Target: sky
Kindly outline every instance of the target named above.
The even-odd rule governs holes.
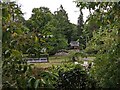
[[[64,9],[65,9],[68,14],[69,19],[71,23],[77,24],[77,22],[79,15],[79,8],[77,8],[75,2],[74,4],[73,0],[17,0],[17,2],[20,6],[21,4],[21,9],[24,14],[25,12],[24,16],[26,20],[29,19],[32,13],[32,9],[34,8],[38,8],[42,6],[47,7],[49,8],[52,13],[55,13],[53,12],[58,10],[56,9],[60,7],[60,5],[62,5]],[[87,17],[89,13],[88,10],[84,10],[83,12],[84,16],[83,19],[86,20],[86,16]],[[11,0],[13,1],[15,0]]]

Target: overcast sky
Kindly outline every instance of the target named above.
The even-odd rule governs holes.
[[[61,7],[59,6],[62,5],[64,9],[65,9],[68,14],[69,19],[71,23],[77,24],[77,20],[79,15],[79,8],[77,8],[75,2],[74,4],[73,0],[17,0],[17,2],[21,5],[21,9],[25,15],[24,14],[25,19],[26,19],[30,18],[32,11],[33,8],[35,8],[43,6],[48,7],[51,11],[52,13],[57,10],[57,8]],[[84,10],[83,12],[84,16],[84,20],[86,20],[87,15],[89,14],[88,11],[89,10]]]

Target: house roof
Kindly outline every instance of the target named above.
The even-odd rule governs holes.
[[[79,46],[79,42],[75,41],[71,41],[70,44],[72,46]]]

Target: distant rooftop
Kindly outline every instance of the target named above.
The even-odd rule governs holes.
[[[79,46],[79,42],[77,41],[71,41],[70,44],[72,46]]]

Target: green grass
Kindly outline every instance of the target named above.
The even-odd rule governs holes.
[[[74,50],[70,50],[69,53],[69,55],[67,56],[50,56],[49,58],[49,62],[45,63],[34,63],[35,67],[40,68],[48,68],[52,66],[53,64],[55,66],[60,65],[64,63],[68,63],[73,61],[70,59],[75,52]],[[95,57],[86,57],[91,60],[89,61],[94,60]],[[78,59],[80,60],[78,62],[82,61],[84,59],[79,56]]]
[[[40,68],[47,68],[52,66],[53,65],[61,65],[62,63],[66,63],[70,61],[68,56],[51,56],[53,57],[49,57],[49,62],[45,63],[34,63],[35,67]]]

